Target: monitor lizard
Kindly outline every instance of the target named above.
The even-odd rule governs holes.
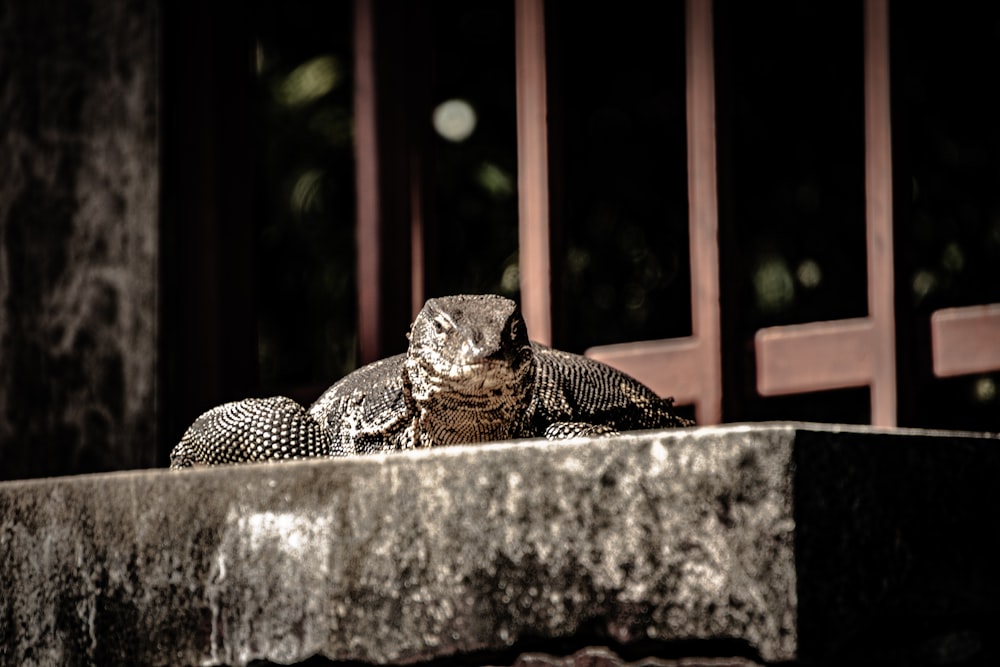
[[[171,468],[257,461],[343,456],[454,444],[541,437],[553,439],[612,434],[619,431],[690,426],[694,423],[674,413],[672,398],[661,398],[640,382],[603,363],[530,341],[519,307],[513,300],[497,295],[460,295],[429,299],[410,326],[408,351],[361,367],[328,388],[308,410],[288,397],[257,398],[227,403],[206,412],[193,422],[171,454]]]

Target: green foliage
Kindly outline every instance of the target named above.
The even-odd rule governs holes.
[[[352,109],[352,84],[350,76],[350,3],[331,3],[315,7],[299,2],[268,14],[268,6],[260,4],[257,25],[258,152],[260,157],[257,228],[258,330],[261,382],[266,393],[305,387],[323,388],[356,367],[355,208]]]

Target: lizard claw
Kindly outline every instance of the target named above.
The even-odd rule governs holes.
[[[572,438],[577,437],[593,437],[617,435],[620,433],[610,426],[598,424],[593,424],[585,422],[554,422],[546,428],[544,434],[547,439],[555,440]]]

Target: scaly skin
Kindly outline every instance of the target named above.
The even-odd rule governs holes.
[[[559,438],[604,435],[626,430],[680,427],[693,424],[673,413],[672,399],[663,399],[636,380],[600,362],[530,342],[517,303],[496,295],[467,295],[429,299],[411,326],[409,351],[359,368],[333,385],[307,410],[285,397],[240,401],[213,408],[193,423],[171,455],[171,467],[374,453],[422,447],[534,437]]]

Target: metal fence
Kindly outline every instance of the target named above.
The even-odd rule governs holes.
[[[890,96],[889,17],[887,0],[865,0],[864,5],[864,106],[868,313],[865,317],[764,328],[755,335],[756,391],[764,397],[852,387],[870,387],[872,424],[893,427],[897,421],[896,316],[894,312],[893,193]],[[680,404],[694,404],[698,423],[711,424],[723,421],[720,291],[713,7],[708,0],[686,0],[686,87],[692,334],[687,337],[592,347],[586,354],[627,371],[662,394],[672,394]],[[534,339],[548,343],[552,337],[552,287],[550,261],[545,4],[538,0],[515,0],[520,272],[522,309]],[[377,357],[387,290],[379,287],[386,261],[386,214],[380,210],[379,145],[372,119],[379,113],[374,92],[376,63],[372,53],[372,1],[358,0],[356,6],[355,43],[359,241],[358,245],[361,361]],[[930,335],[934,373],[939,377],[1000,370],[1000,304],[940,310],[932,315]],[[410,267],[410,294],[395,296],[413,311],[422,303],[423,258],[420,207],[413,205],[401,231],[410,244],[394,251],[395,265]],[[414,200],[420,197],[418,188],[410,188]]]

